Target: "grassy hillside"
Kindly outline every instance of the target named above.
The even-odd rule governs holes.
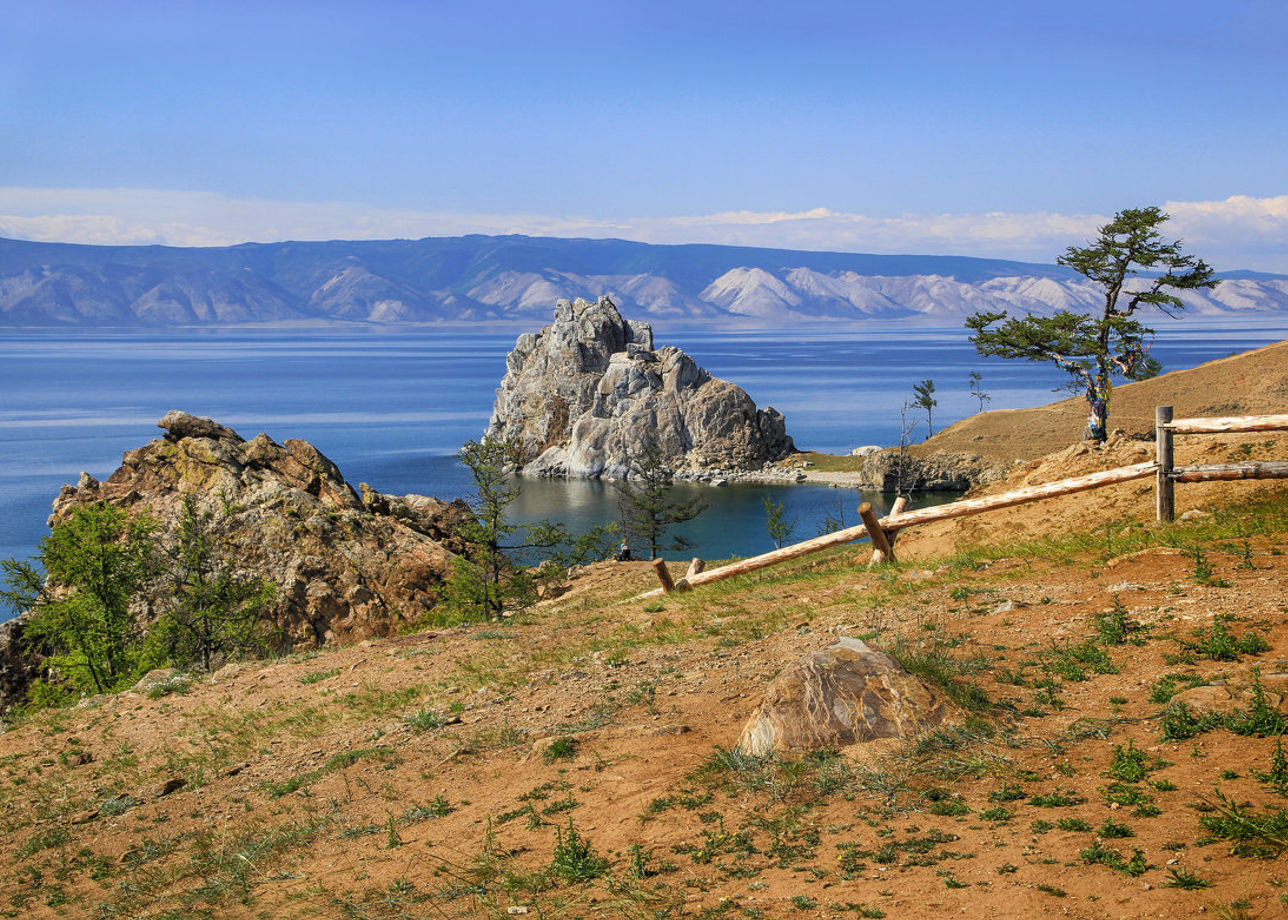
[[[32,716],[0,734],[0,848],[6,854],[0,912],[12,917],[687,917],[1192,916],[1202,908],[1227,918],[1277,914],[1288,892],[1278,857],[1288,840],[1288,767],[1278,746],[1288,647],[1282,586],[1288,575],[1288,504],[1281,489],[1242,483],[1181,488],[1191,519],[1164,527],[1148,523],[1151,496],[1131,485],[1094,494],[1102,513],[1084,528],[1053,504],[1006,531],[1012,511],[901,539],[902,566],[867,573],[863,549],[847,548],[652,604],[629,599],[653,584],[647,564],[600,564],[575,581],[571,592],[504,623],[422,633],[270,661],[231,664],[207,679],[157,674],[134,691]],[[950,725],[920,738],[762,761],[732,751],[741,725],[780,666],[840,634],[868,637],[957,700]],[[1046,462],[1071,468],[1105,461],[1086,452]]]
[[[1110,405],[1109,430],[1121,428],[1129,434],[1153,434],[1156,405],[1173,405],[1176,418],[1288,412],[1288,342],[1282,342],[1191,368],[1170,372],[1149,380],[1115,387]],[[939,450],[960,451],[1004,458],[1033,459],[1059,449],[1077,440],[1086,424],[1087,404],[1079,397],[1035,408],[991,411],[972,416],[943,430],[916,448],[915,452]]]

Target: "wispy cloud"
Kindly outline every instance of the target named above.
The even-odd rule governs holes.
[[[352,202],[307,202],[233,198],[213,193],[136,189],[56,189],[0,187],[0,236],[23,239],[101,244],[160,244],[178,246],[219,246],[251,241],[412,238],[479,233],[518,233],[554,236],[617,237],[655,243],[710,243],[800,249],[894,253],[955,254],[1049,262],[1069,244],[1087,240],[1110,215],[1053,213],[911,214],[881,217],[818,208],[797,212],[730,211],[712,214],[608,220],[565,216],[447,213],[368,207]],[[1220,269],[1246,268],[1288,273],[1288,197],[1236,196],[1220,201],[1171,201],[1163,205],[1173,218],[1167,230]]]

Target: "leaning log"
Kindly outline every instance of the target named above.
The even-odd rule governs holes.
[[[897,535],[897,531],[886,531],[882,529],[887,545],[887,552],[883,552],[878,548],[874,550],[868,564],[869,570],[887,561],[894,562],[893,546]],[[898,515],[908,507],[910,501],[907,496],[899,495],[892,505],[890,511],[892,516]]]
[[[1183,483],[1256,479],[1281,479],[1288,478],[1288,462],[1276,461],[1272,462],[1250,462],[1226,464],[1196,465],[1175,468],[1171,477],[1173,481]]]
[[[922,524],[976,514],[1056,496],[1080,492],[1152,476],[1155,472],[1155,463],[1151,461],[1134,465],[1024,488],[1001,494],[924,508],[883,518],[878,522],[885,531],[895,531]],[[686,587],[692,588],[755,571],[868,536],[867,526],[859,525],[700,573],[686,580]],[[638,595],[634,600],[663,595],[662,588]]]
[[[658,593],[670,593],[676,588],[675,583],[663,558],[655,558],[652,562],[656,574],[662,586]]]
[[[876,564],[879,556],[881,561],[893,561],[893,554],[887,533],[880,525],[879,521],[869,502],[863,502],[858,507],[858,513],[866,528],[874,550],[869,567]]]
[[[1171,421],[1166,427],[1174,433],[1196,434],[1203,433],[1231,433],[1282,430],[1288,430],[1288,415],[1265,415],[1259,416],[1224,417],[1178,419]]]

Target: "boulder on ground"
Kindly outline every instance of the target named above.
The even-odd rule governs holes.
[[[766,690],[760,704],[747,721],[736,747],[752,757],[846,746],[880,739],[909,737],[941,723],[950,712],[942,693],[909,674],[891,657],[856,639],[843,637],[826,649],[810,652],[786,667]]]

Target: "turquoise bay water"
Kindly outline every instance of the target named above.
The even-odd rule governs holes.
[[[74,482],[83,470],[103,479],[119,465],[121,454],[159,435],[155,422],[171,407],[214,418],[248,438],[263,430],[279,442],[292,437],[308,439],[338,464],[347,478],[392,493],[418,492],[448,498],[469,494],[468,476],[452,456],[463,440],[481,435],[517,329],[495,330],[425,327],[406,329],[230,329],[165,332],[6,331],[0,339],[0,556],[29,556],[45,530],[50,503],[64,482]],[[884,325],[864,328],[809,328],[788,332],[659,327],[658,343],[680,345],[710,372],[742,385],[759,404],[780,408],[799,447],[832,452],[898,441],[900,407],[916,382],[929,377],[936,383],[935,429],[977,410],[968,390],[968,372],[980,370],[994,409],[1048,403],[1064,378],[1047,366],[980,359],[959,329],[905,329]],[[816,486],[693,487],[711,503],[711,510],[682,529],[706,559],[770,550],[761,498],[782,500],[798,523],[794,538],[814,536],[827,514],[856,524],[855,505],[864,498],[884,509],[884,497]],[[1216,325],[1189,320],[1166,326],[1154,351],[1171,370],[1282,339],[1278,324]],[[513,514],[523,522],[549,516],[576,528],[617,518],[613,487],[597,482],[527,481]]]

